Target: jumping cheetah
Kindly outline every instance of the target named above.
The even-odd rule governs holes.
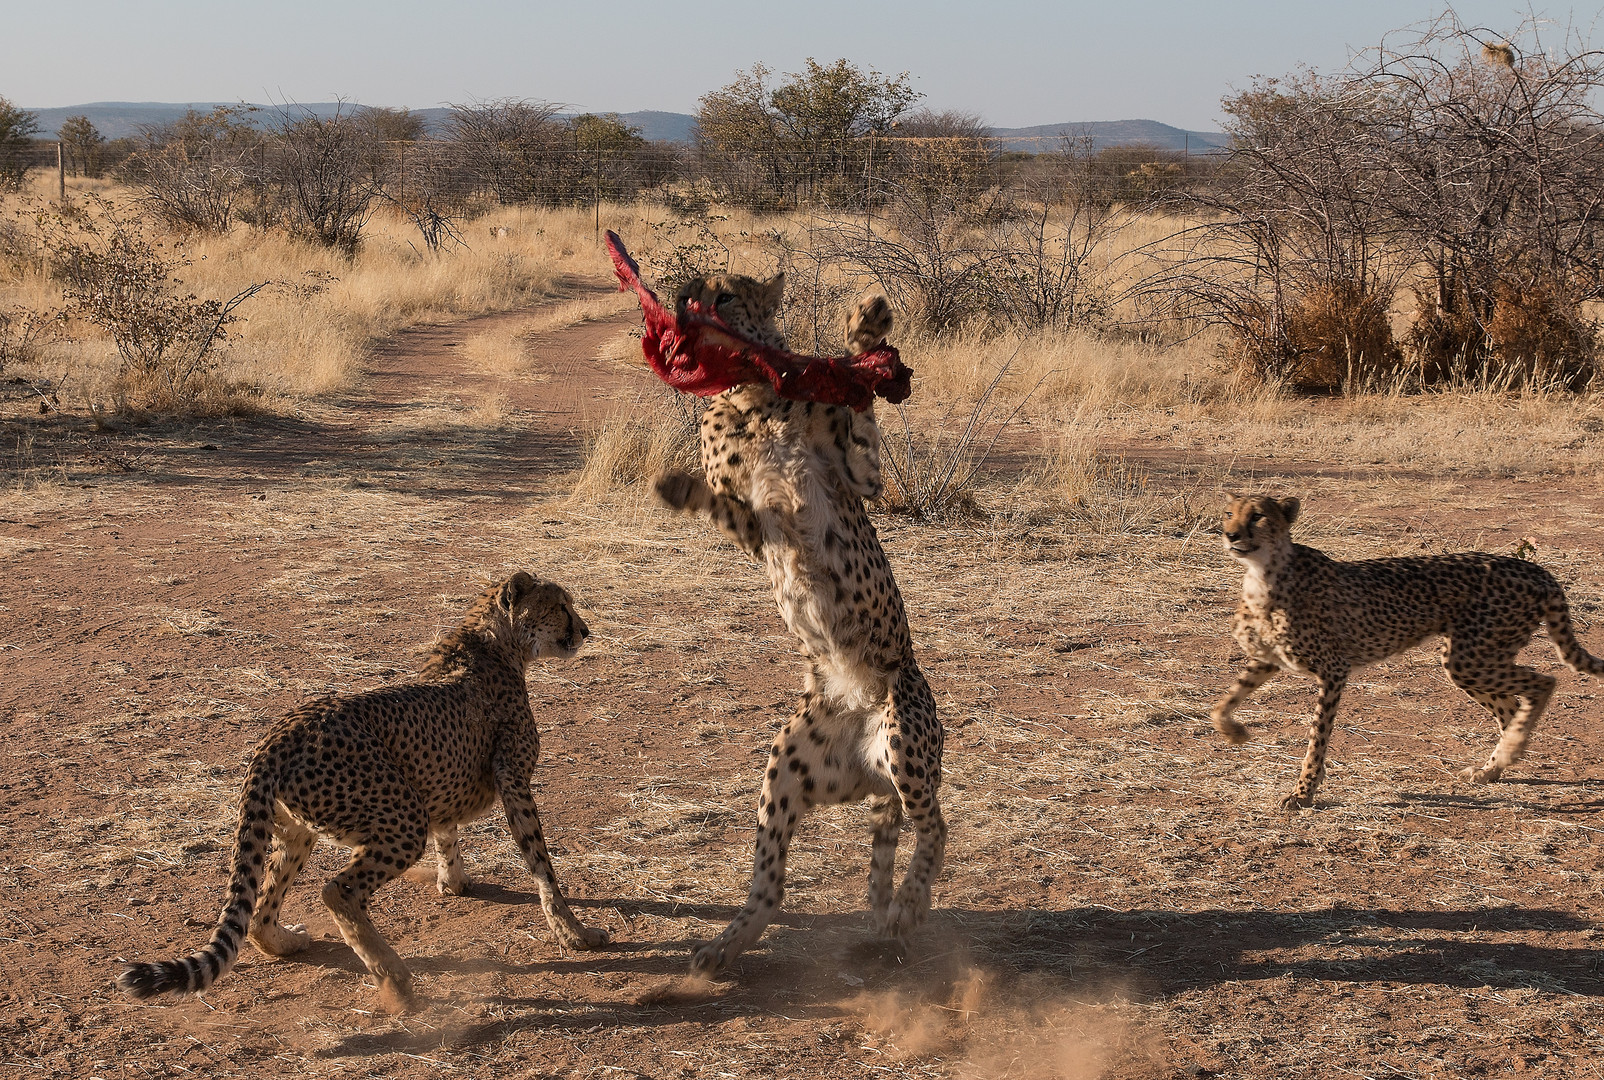
[[[537,656],[573,657],[590,632],[562,587],[520,572],[479,595],[459,627],[436,644],[416,681],[359,694],[332,696],[308,703],[273,725],[253,756],[241,794],[228,900],[207,946],[175,960],[127,965],[117,977],[119,989],[136,998],[201,992],[233,967],[245,935],[265,954],[279,957],[299,951],[312,940],[303,927],[279,925],[279,908],[320,834],[354,849],[350,862],[320,893],[344,938],[374,975],[387,1006],[404,1011],[412,1004],[411,976],[402,960],[382,938],[366,914],[371,895],[418,861],[431,834],[438,850],[440,891],[461,894],[466,886],[457,845],[457,825],[477,819],[500,798],[526,864],[537,880],[544,911],[555,937],[572,949],[596,949],[608,941],[605,931],[582,926],[568,908],[554,876],[529,784],[539,753],[539,736],[526,694],[525,669]],[[260,883],[270,837],[265,886]]]
[[[1388,658],[1437,634],[1445,637],[1441,660],[1453,683],[1496,716],[1503,734],[1484,766],[1463,770],[1465,780],[1491,783],[1522,756],[1557,680],[1514,661],[1538,624],[1543,622],[1562,660],[1577,672],[1604,676],[1604,661],[1585,651],[1573,635],[1565,593],[1552,575],[1529,560],[1478,553],[1341,562],[1290,540],[1290,530],[1300,511],[1299,499],[1233,495],[1224,514],[1224,548],[1246,567],[1242,602],[1235,616],[1233,635],[1251,661],[1210,713],[1216,729],[1235,745],[1248,740],[1248,730],[1231,715],[1259,687],[1283,667],[1313,675],[1321,684],[1318,711],[1296,789],[1280,803],[1284,810],[1309,806],[1324,775],[1326,752],[1340,695],[1352,670]]]
[[[723,969],[762,934],[783,901],[788,846],[798,821],[814,805],[869,799],[873,826],[868,896],[875,932],[900,944],[928,912],[931,884],[942,864],[947,832],[938,801],[943,733],[931,693],[915,660],[901,596],[864,504],[880,493],[879,436],[872,411],[781,399],[767,383],[741,385],[716,397],[702,418],[700,440],[705,480],[672,471],[657,478],[656,493],[672,509],[706,514],[744,550],[765,563],[782,618],[798,640],[809,665],[799,706],[773,742],[759,803],[753,872],[747,903],[724,931],[693,954],[692,973],[704,977]],[[761,282],[740,275],[710,275],[690,281],[678,292],[679,309],[693,298],[749,339],[785,348],[773,319],[782,297],[783,277]],[[891,309],[882,297],[860,301],[848,322],[849,345],[861,354],[882,344],[891,328]],[[893,869],[900,824],[906,816],[918,838],[902,884],[893,898]]]

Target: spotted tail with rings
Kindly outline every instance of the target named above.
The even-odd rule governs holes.
[[[188,995],[203,992],[234,966],[253,917],[271,837],[278,771],[277,755],[259,754],[246,777],[233,856],[229,900],[221,912],[208,945],[174,960],[129,964],[119,972],[116,981],[119,990],[135,999],[146,999],[165,993]]]

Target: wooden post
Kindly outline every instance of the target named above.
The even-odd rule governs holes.
[[[58,138],[57,150],[58,182],[59,201],[65,205],[66,199],[64,153],[62,141]]]

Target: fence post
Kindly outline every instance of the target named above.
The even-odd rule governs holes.
[[[63,205],[66,201],[65,172],[63,143],[58,137],[57,150],[58,184],[59,200]]]
[[[595,171],[593,183],[593,194],[595,213],[595,241],[599,246],[600,242],[600,180],[602,161],[602,146],[598,137]]]

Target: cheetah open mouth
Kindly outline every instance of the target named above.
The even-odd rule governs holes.
[[[878,395],[895,404],[905,400],[911,391],[911,370],[902,363],[897,349],[885,345],[855,357],[830,358],[799,355],[756,342],[732,330],[717,315],[693,301],[682,318],[664,307],[654,292],[641,281],[638,265],[610,229],[605,238],[622,291],[635,291],[641,303],[645,326],[642,342],[643,353],[654,372],[674,389],[708,397],[738,385],[767,381],[782,398],[848,406],[860,412]]]

